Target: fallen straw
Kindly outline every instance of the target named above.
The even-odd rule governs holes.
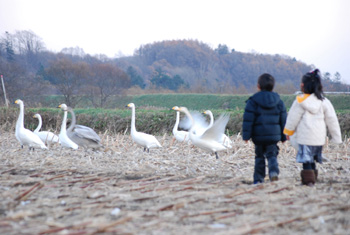
[[[14,199],[17,201],[22,200],[26,200],[30,194],[39,189],[43,187],[44,185],[40,182],[37,183],[32,187],[28,190],[21,194]]]

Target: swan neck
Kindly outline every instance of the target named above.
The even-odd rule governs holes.
[[[214,122],[213,114],[211,113],[209,113],[210,121],[208,128],[212,127]]]
[[[69,113],[70,112],[72,117],[72,121],[70,125],[67,130],[69,132],[71,132],[76,124],[76,116],[73,110],[71,109],[69,109]]]
[[[16,125],[17,128],[24,128],[24,105],[22,104],[18,105],[20,106],[20,110],[18,118]]]
[[[38,123],[39,121],[37,128],[33,131],[35,132],[39,132],[42,126],[42,120],[41,116],[38,116]]]
[[[131,124],[131,132],[136,132],[135,121],[135,107],[132,107],[132,111]]]
[[[175,124],[173,128],[173,133],[177,131],[178,129],[180,116],[180,112],[178,111],[176,111],[176,120]]]
[[[61,129],[60,133],[66,133],[66,127],[67,115],[67,111],[64,111],[64,114],[62,122]]]

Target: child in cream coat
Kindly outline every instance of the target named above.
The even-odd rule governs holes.
[[[318,172],[316,168],[316,162],[322,163],[322,147],[326,141],[327,128],[332,138],[331,141],[338,144],[342,143],[340,127],[335,111],[330,101],[324,97],[319,70],[317,69],[302,76],[301,89],[304,94],[297,96],[288,114],[284,132],[288,136],[296,135],[295,138],[299,146],[296,161],[303,164],[303,169],[301,172],[301,176],[302,184],[313,186],[317,179]]]

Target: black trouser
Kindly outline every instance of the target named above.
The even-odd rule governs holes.
[[[279,170],[277,158],[279,151],[277,144],[273,144],[269,145],[255,145],[255,158],[254,179],[254,183],[264,182],[265,174],[266,176],[265,170],[266,166],[265,159],[266,158],[268,162],[269,175],[274,174],[279,174]]]
[[[305,162],[307,163],[303,163],[303,169],[306,170],[316,170],[316,163],[314,162]]]

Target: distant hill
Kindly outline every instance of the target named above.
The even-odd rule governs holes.
[[[125,70],[131,66],[135,69],[144,80],[147,85],[150,85],[152,79],[159,70],[163,73],[171,77],[178,75],[193,89],[206,89],[206,91],[215,93],[224,92],[228,89],[235,90],[245,90],[250,91],[255,90],[258,76],[264,73],[269,73],[273,75],[280,86],[288,86],[292,92],[299,87],[301,76],[312,69],[311,66],[290,57],[283,55],[270,55],[238,52],[234,50],[229,50],[226,45],[221,45],[216,49],[210,48],[207,44],[194,40],[172,40],[168,41],[157,42],[141,46],[133,56],[116,59],[118,66]]]

